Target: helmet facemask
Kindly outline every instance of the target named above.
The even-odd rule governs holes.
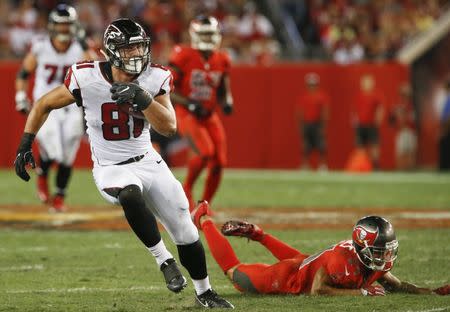
[[[133,74],[137,74],[141,73],[150,60],[150,39],[140,39],[132,43],[130,38],[130,44],[116,47],[112,52],[116,57],[117,62],[113,62],[113,65],[128,73]]]
[[[393,266],[395,259],[396,261],[398,250],[398,241],[394,240],[385,244],[385,247],[369,246],[365,241],[365,247],[362,248],[358,246],[357,251],[358,256],[361,262],[367,267],[372,270],[377,271],[389,271]]]
[[[77,26],[73,23],[50,23],[48,27],[50,33],[52,37],[59,41],[64,42],[68,42],[72,40],[75,36],[77,31]]]

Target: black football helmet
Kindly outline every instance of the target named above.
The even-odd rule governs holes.
[[[141,25],[128,18],[114,20],[106,29],[103,39],[103,53],[111,65],[131,74],[140,74],[145,68],[150,61],[150,38],[146,33]]]
[[[398,247],[398,243],[392,224],[384,218],[377,216],[366,216],[358,221],[354,227],[352,236],[353,244],[357,252],[359,260],[368,268],[375,271],[389,271],[392,267],[397,257]]]
[[[63,42],[70,41],[77,34],[78,26],[78,16],[76,10],[72,6],[65,4],[59,4],[50,12],[48,20],[48,29],[51,37]]]
[[[191,38],[191,44],[193,48],[198,50],[205,51],[211,51],[217,49],[220,45],[222,37],[220,33],[219,23],[215,17],[209,16],[202,16],[197,17],[191,21],[189,29],[189,33]]]

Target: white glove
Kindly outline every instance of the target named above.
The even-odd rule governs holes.
[[[16,92],[15,98],[16,106],[16,111],[20,112],[24,114],[28,114],[29,113],[31,109],[31,105],[30,100],[29,100],[25,91],[21,90],[21,91]]]

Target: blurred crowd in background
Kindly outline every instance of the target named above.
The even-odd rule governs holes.
[[[314,0],[307,1],[283,0],[285,12],[291,12],[298,30],[306,44],[323,47],[328,57],[339,63],[345,64],[360,61],[365,59],[372,60],[384,60],[393,58],[398,50],[410,39],[419,33],[428,30],[440,15],[442,9],[449,1],[431,0],[335,0],[334,1]],[[307,4],[305,8],[300,6]]]
[[[286,57],[287,40],[298,48],[290,58],[299,59],[322,58],[345,64],[366,60],[385,60],[393,57],[398,50],[408,39],[430,27],[439,16],[442,8],[447,1],[441,0],[373,0],[294,0],[264,1],[230,0],[115,0],[108,1],[94,0],[59,1],[50,0],[0,0],[0,58],[20,58],[25,54],[33,37],[46,31],[48,12],[58,3],[63,2],[76,6],[82,26],[86,29],[92,47],[96,49],[101,47],[102,34],[106,26],[113,20],[120,17],[133,17],[143,24],[151,35],[153,41],[152,50],[153,58],[156,62],[165,64],[174,43],[189,43],[188,28],[190,20],[198,14],[210,14],[220,19],[223,35],[223,48],[227,49],[235,63],[258,64],[269,65]]]

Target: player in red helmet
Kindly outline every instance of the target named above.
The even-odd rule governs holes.
[[[211,201],[219,186],[223,170],[227,162],[227,152],[225,132],[217,111],[220,107],[225,114],[231,114],[233,109],[233,101],[230,90],[229,78],[230,62],[229,56],[224,52],[219,50],[221,39],[219,24],[215,17],[199,16],[190,23],[189,33],[191,37],[191,46],[175,46],[171,55],[169,63],[174,77],[175,91],[170,96],[175,105],[180,134],[188,139],[195,154],[188,162],[188,174],[183,186],[190,203],[190,209],[193,209],[192,189],[195,182],[203,169],[208,166],[208,171],[205,186],[201,200]]]
[[[211,212],[207,202],[201,202],[191,214],[194,222],[203,231],[211,252],[216,261],[237,289],[242,292],[265,294],[291,294],[383,296],[388,292],[401,292],[413,294],[433,294],[448,295],[450,291],[450,284],[436,289],[421,288],[409,283],[401,281],[390,272],[397,257],[398,244],[393,227],[386,219],[376,216],[364,217],[357,222],[353,230],[352,240],[344,240],[332,246],[313,255],[304,254],[265,232],[256,225],[241,221],[227,221],[222,228],[222,234],[229,236],[246,237],[251,240],[257,241],[269,250],[280,262],[272,265],[259,263],[251,264],[244,264],[240,262],[226,238],[217,230],[211,217]]]

